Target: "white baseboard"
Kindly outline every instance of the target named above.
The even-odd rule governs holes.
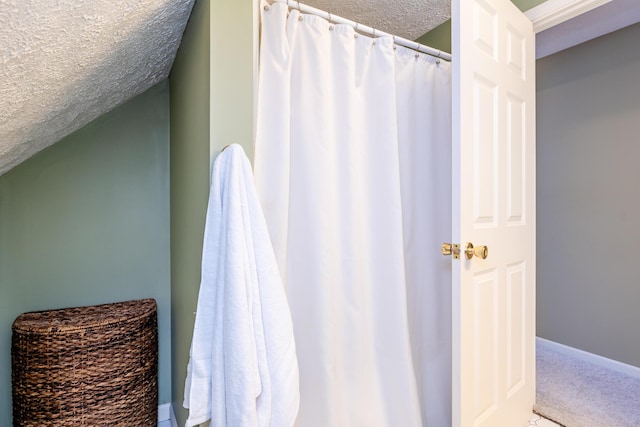
[[[171,407],[171,403],[166,403],[158,406],[158,422],[162,422],[165,421],[170,420]]]
[[[640,379],[640,368],[635,366],[631,365],[611,359],[568,346],[542,338],[536,337],[537,344],[542,347],[561,353],[574,358],[588,362],[601,367],[625,374],[635,378]]]
[[[169,421],[173,427],[178,427],[174,412],[171,403],[166,403],[158,406],[158,423]]]

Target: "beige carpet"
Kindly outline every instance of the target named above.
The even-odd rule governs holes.
[[[537,400],[534,410],[541,415],[567,427],[640,427],[640,379],[590,363],[538,345],[537,350]]]

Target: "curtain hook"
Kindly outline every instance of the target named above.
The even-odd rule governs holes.
[[[303,21],[303,16],[302,14],[300,1],[299,0],[295,3],[297,3],[297,9],[299,13],[298,20],[299,21]]]

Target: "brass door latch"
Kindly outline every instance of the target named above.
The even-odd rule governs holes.
[[[471,242],[466,243],[464,252],[466,259],[471,260],[475,254],[475,256],[482,259],[486,259],[488,255],[488,250],[487,246],[479,246],[474,248]],[[443,243],[441,246],[441,253],[446,256],[451,255],[455,259],[460,259],[460,244]]]
[[[460,257],[460,245],[458,244],[444,243],[441,246],[441,253],[446,256],[451,255],[452,255],[453,259],[459,259]]]

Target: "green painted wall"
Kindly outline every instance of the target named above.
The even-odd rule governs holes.
[[[543,3],[548,0],[512,0],[512,1],[522,12],[526,11]]]
[[[171,89],[171,278],[172,334],[173,341],[172,356],[172,393],[173,407],[180,426],[184,425],[188,413],[182,406],[186,373],[200,279],[202,246],[209,187],[209,164],[210,150],[209,146],[210,60],[210,0],[198,0],[195,4],[170,75]]]
[[[172,356],[173,406],[179,425],[184,425],[188,413],[182,406],[186,373],[200,282],[202,245],[209,190],[209,175],[212,163],[223,147],[233,143],[241,144],[251,159],[253,150],[253,77],[256,70],[254,25],[258,6],[256,0],[197,0],[171,72],[171,221],[172,331],[173,343]]]
[[[417,39],[416,41],[422,44],[447,52],[451,53],[451,20],[448,20]],[[546,1],[547,0],[511,0],[522,11],[526,11]]]
[[[240,144],[249,158],[253,159],[254,85],[254,75],[257,71],[257,36],[255,32],[259,9],[258,0],[218,0],[213,3],[211,13],[211,155],[212,161],[224,146],[234,143]]]
[[[416,40],[419,43],[449,53],[452,51],[451,18],[422,36]]]
[[[169,85],[165,81],[103,116],[6,173],[0,177],[0,350],[0,426],[11,426],[10,338],[12,321],[20,314],[27,311],[87,305],[142,298],[155,298],[158,304],[160,351],[160,404],[171,400],[170,268],[169,232]]]

